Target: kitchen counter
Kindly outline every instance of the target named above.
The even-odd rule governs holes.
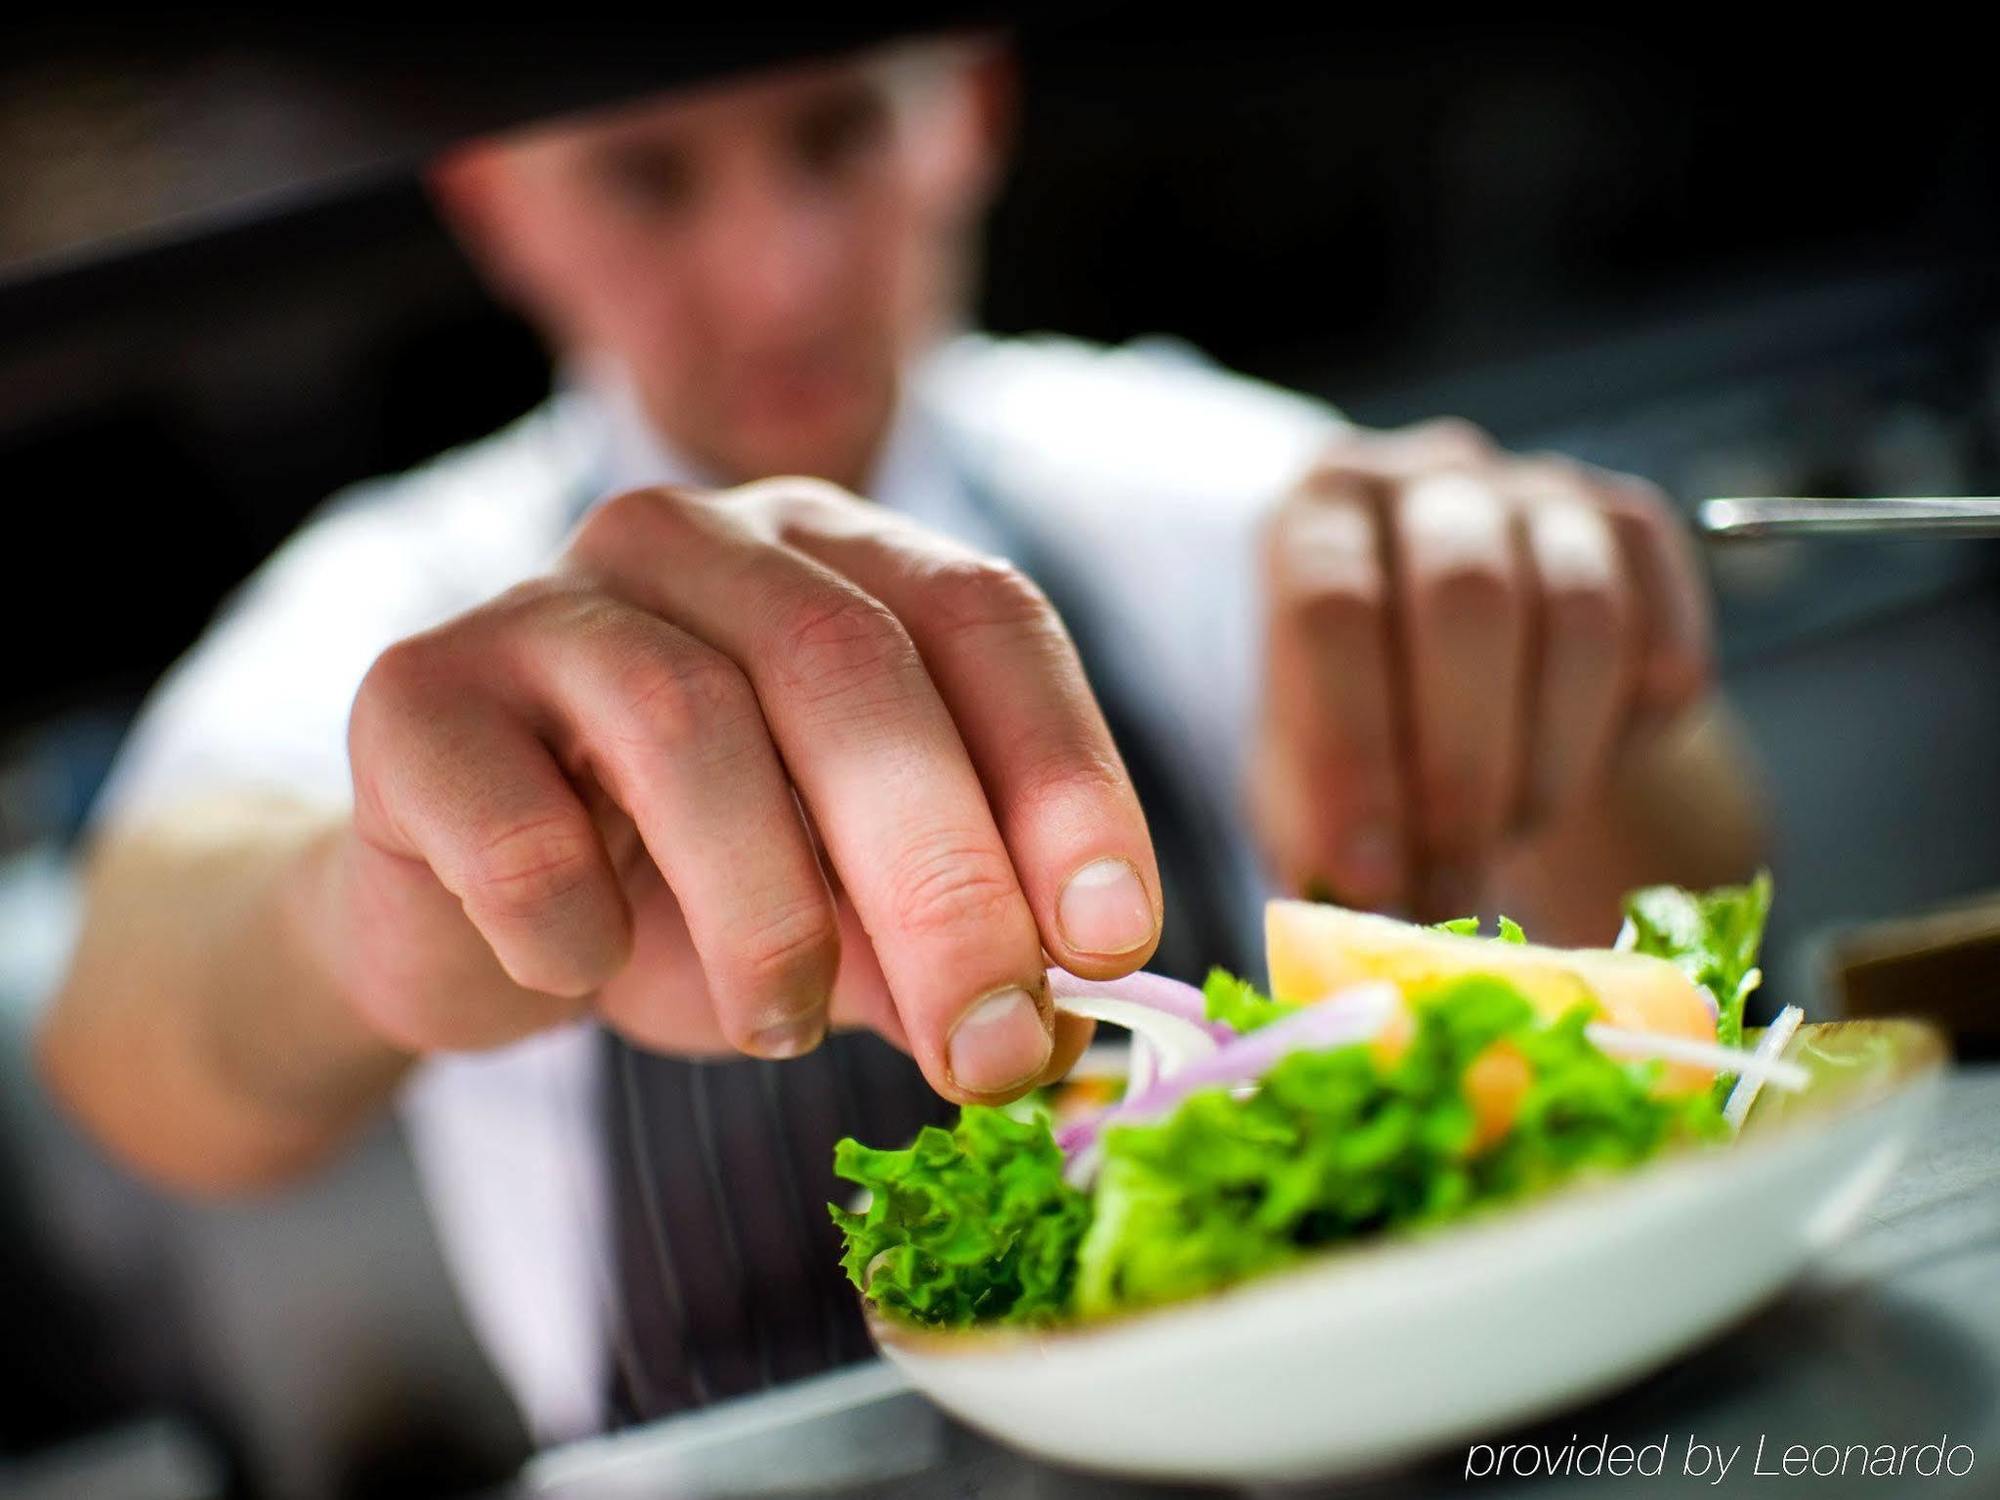
[[[1619,1394],[1522,1432],[1481,1434],[1478,1441],[1564,1444],[1570,1440],[1666,1444],[1666,1479],[1467,1479],[1464,1448],[1373,1478],[1331,1486],[1259,1487],[1251,1493],[1293,1496],[1324,1494],[1402,1500],[1479,1490],[1506,1495],[1687,1492],[1846,1495],[2000,1496],[2000,1064],[1955,1068],[1928,1136],[1851,1237],[1787,1296],[1723,1336]],[[1227,1494],[1226,1490],[1165,1487],[1060,1470],[1020,1457],[942,1416],[887,1366],[878,1362],[613,1437],[545,1453],[504,1496],[504,1500],[624,1500],[628,1497],[953,1497],[957,1500]],[[1941,1441],[1970,1448],[1974,1460],[1964,1477],[1782,1476],[1779,1457],[1788,1445],[1923,1445]],[[1741,1452],[1720,1486],[1679,1474],[1692,1442]]]

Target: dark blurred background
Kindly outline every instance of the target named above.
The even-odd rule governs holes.
[[[1016,170],[992,226],[983,306],[988,326],[1116,340],[1169,333],[1238,368],[1324,396],[1372,423],[1458,412],[1517,445],[1558,447],[1654,477],[1686,501],[1717,493],[1976,493],[2000,490],[2000,109],[1977,46],[1859,32],[1765,47],[1665,11],[1642,23],[1419,23],[1342,10],[1307,28],[1244,11],[1230,31],[1167,24],[1158,10],[1108,6],[1022,29],[1023,119]],[[524,330],[486,301],[429,212],[409,164],[455,129],[632,90],[648,54],[622,45],[566,50],[544,67],[520,35],[196,28],[190,35],[45,28],[0,66],[0,468],[13,520],[0,612],[0,1001],[24,1017],[61,961],[70,845],[129,714],[233,586],[330,491],[488,432],[544,395],[550,371]],[[1780,910],[1772,947],[1773,996],[1812,999],[1818,938],[1834,924],[1918,909],[2000,884],[2000,599],[1987,546],[1821,544],[1749,547],[1714,557],[1727,675],[1772,787]],[[458,1472],[436,1426],[286,1411],[327,1397],[257,1354],[259,1256],[302,1254],[335,1203],[390,1220],[365,1165],[322,1191],[293,1243],[279,1229],[84,1196],[46,1231],[85,1257],[146,1265],[149,1347],[99,1355],[77,1328],[128,1323],[58,1275],[31,1299],[78,1312],[34,1363],[0,1357],[0,1455],[100,1425],[104,1411],[176,1413],[182,1425],[124,1431],[190,1495],[223,1486],[387,1493]],[[398,1279],[421,1314],[396,1335],[356,1335],[362,1364],[461,1333],[435,1267]],[[477,1376],[415,1387],[489,1466],[508,1445]],[[21,1175],[84,1176],[79,1147],[43,1120],[23,1127]],[[360,1425],[375,1435],[363,1459],[296,1456]],[[0,1288],[43,1288],[39,1261],[8,1271],[11,1237],[0,1220]],[[420,1229],[388,1224],[373,1253],[427,1256]],[[686,54],[728,60],[745,38],[717,34]],[[748,48],[812,50],[810,28]]]

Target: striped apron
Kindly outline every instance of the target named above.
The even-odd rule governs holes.
[[[836,1033],[809,1056],[793,1060],[692,1060],[643,1052],[607,1031],[602,1040],[601,1119],[612,1193],[616,1293],[610,1411],[614,1426],[644,1421],[857,1361],[871,1353],[855,1293],[837,1264],[841,1245],[826,1208],[849,1191],[832,1174],[833,1144],[849,1133],[872,1145],[902,1144],[926,1124],[947,1122],[956,1111],[931,1091],[912,1061],[870,1033]],[[1245,970],[1215,809],[1139,729],[1123,684],[1105,673],[1088,596],[1041,552],[993,495],[968,483],[967,489],[1013,561],[1040,584],[1068,623],[1145,809],[1160,863],[1167,919],[1154,969],[1197,980],[1211,962]]]

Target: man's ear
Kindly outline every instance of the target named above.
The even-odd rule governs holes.
[[[425,189],[440,218],[496,296],[519,307],[527,288],[510,251],[514,240],[504,221],[501,197],[503,165],[498,154],[502,148],[482,141],[454,147],[428,164],[423,175]]]
[[[1018,59],[1010,43],[998,37],[981,40],[965,66],[976,149],[980,158],[975,192],[982,209],[997,191],[1011,161],[1018,124],[1020,80]]]
[[[997,38],[980,50],[970,65],[976,117],[990,164],[991,186],[996,185],[1012,158],[1019,117],[1020,73],[1018,58],[1011,44]]]
[[[922,149],[933,204],[943,211],[943,220],[956,226],[981,217],[996,193],[1007,166],[1014,134],[1018,83],[1014,55],[999,38],[978,37],[937,44],[944,51],[938,86],[945,91],[943,106],[926,121]]]

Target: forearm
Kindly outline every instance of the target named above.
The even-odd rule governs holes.
[[[1555,943],[1608,944],[1620,924],[1620,896],[1639,885],[1668,882],[1695,888],[1741,881],[1768,855],[1756,763],[1725,703],[1714,697],[1620,765],[1608,784],[1555,826],[1512,855],[1496,873],[1491,903],[1528,924],[1532,933]]]
[[[338,823],[290,804],[205,803],[106,837],[90,864],[84,925],[68,978],[42,1023],[39,1055],[52,1089],[109,1149],[148,1176],[190,1191],[225,1192],[281,1182],[321,1162],[380,1112],[410,1060],[364,1026],[336,985],[322,932]]]

